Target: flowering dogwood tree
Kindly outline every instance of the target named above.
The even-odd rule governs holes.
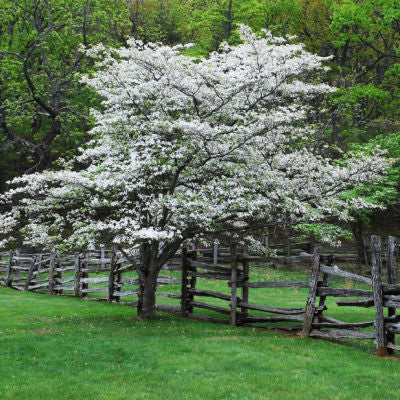
[[[290,44],[265,32],[261,39],[243,26],[241,32],[243,43],[236,47],[224,45],[207,59],[194,59],[181,54],[181,48],[141,43],[131,39],[128,48],[109,51],[101,47],[90,49],[90,55],[100,57],[99,70],[94,76],[86,77],[83,81],[103,96],[103,109],[94,113],[98,123],[92,131],[93,139],[77,158],[64,163],[64,170],[24,176],[14,180],[9,191],[3,197],[4,211],[0,219],[3,240],[0,246],[11,246],[15,241],[23,239],[28,243],[49,247],[94,245],[100,243],[116,246],[129,257],[136,253],[141,254],[138,272],[141,288],[138,309],[140,317],[154,316],[157,277],[163,264],[174,255],[186,239],[201,235],[216,235],[227,232],[235,237],[258,226],[285,222],[288,218],[293,222],[319,221],[333,215],[346,219],[349,205],[364,207],[369,205],[340,196],[343,191],[356,184],[373,180],[386,166],[379,156],[350,156],[340,165],[320,155],[315,140],[315,132],[305,121],[310,101],[333,90],[327,85],[309,82],[310,73],[321,70],[324,59],[306,52],[301,45]]]

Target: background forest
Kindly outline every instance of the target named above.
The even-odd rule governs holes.
[[[400,3],[396,0],[88,0],[2,0],[0,6],[0,192],[5,190],[7,180],[22,174],[57,167],[57,158],[68,158],[76,153],[78,147],[85,145],[92,122],[89,112],[91,107],[100,107],[100,100],[92,90],[79,82],[80,77],[95,70],[94,63],[81,52],[81,48],[99,43],[118,47],[126,44],[127,37],[134,36],[145,42],[161,42],[171,45],[179,43],[195,43],[186,53],[193,56],[205,57],[225,40],[234,45],[239,42],[238,25],[243,22],[256,31],[266,29],[279,36],[296,36],[296,41],[304,43],[306,50],[322,56],[332,56],[328,83],[339,90],[329,95],[324,106],[329,117],[321,128],[321,139],[327,146],[327,155],[335,157],[350,149],[373,149],[378,145],[387,151],[387,156],[398,160],[400,155]],[[397,160],[390,169],[382,186],[358,187],[347,196],[361,196],[385,206],[385,210],[358,213],[354,209],[355,221],[351,229],[360,242],[361,235],[373,225],[373,231],[399,233],[399,199],[400,167]]]

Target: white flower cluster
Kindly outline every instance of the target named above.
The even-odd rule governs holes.
[[[321,64],[325,59],[306,52],[301,45],[290,44],[268,33],[261,39],[244,25],[241,29],[243,44],[233,47],[225,44],[207,59],[194,59],[180,54],[179,48],[130,41],[128,49],[108,50],[100,46],[87,52],[92,56],[101,56],[98,72],[92,77],[84,77],[83,82],[97,91],[103,98],[103,111],[94,112],[97,123],[92,132],[94,140],[75,159],[65,164],[65,170],[24,176],[11,182],[11,189],[0,198],[5,211],[0,217],[1,246],[6,247],[21,234],[27,242],[49,247],[66,246],[85,246],[101,243],[114,244],[124,249],[134,249],[143,242],[162,241],[164,250],[191,237],[228,232],[250,231],[253,227],[277,223],[317,221],[333,215],[347,219],[349,204],[368,208],[368,204],[345,199],[341,194],[351,186],[376,179],[387,166],[379,155],[368,157],[349,157],[344,165],[339,165],[315,153],[313,142],[314,131],[305,123],[309,100],[334,90],[325,84],[308,83],[304,78],[314,71],[323,69]]]

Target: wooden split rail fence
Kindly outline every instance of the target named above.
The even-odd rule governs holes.
[[[83,253],[58,257],[52,254],[21,254],[17,252],[11,252],[2,255],[0,262],[0,284],[22,291],[27,290],[58,295],[68,295],[78,297],[87,298],[89,294],[95,294],[97,300],[121,302],[121,298],[135,296],[139,291],[139,281],[135,272],[137,268],[124,257],[112,251],[102,249],[98,251],[87,251]],[[180,285],[182,280],[168,276],[159,276],[158,285]],[[130,305],[135,305],[135,301],[128,301]],[[180,297],[172,292],[171,297]],[[172,262],[168,269],[173,269]],[[157,294],[163,296],[162,292]],[[180,265],[175,267],[180,269]]]
[[[215,263],[215,249],[195,250],[182,249],[181,257],[171,260],[164,268],[158,279],[157,296],[177,300],[177,306],[157,302],[157,309],[169,311],[179,311],[183,317],[235,325],[256,325],[262,323],[284,323],[275,328],[300,331],[302,337],[365,339],[375,340],[378,356],[392,354],[394,350],[400,350],[400,346],[396,344],[396,335],[400,333],[400,316],[396,312],[400,305],[400,286],[397,282],[397,275],[395,251],[396,246],[394,237],[388,237],[387,245],[384,250],[379,236],[371,236],[371,278],[345,271],[334,265],[335,259],[334,255],[321,255],[317,247],[313,254],[304,252],[287,260],[291,263],[305,263],[310,265],[310,277],[308,281],[256,282],[250,281],[250,263],[265,261],[269,258],[253,256],[243,252],[239,253],[236,245],[220,251],[219,257],[220,264]],[[3,256],[0,262],[0,283],[18,290],[27,290],[80,297],[97,296],[98,300],[136,305],[134,298],[139,292],[139,282],[136,272],[136,266],[116,252],[103,249],[99,251],[88,251],[70,256],[57,257],[51,254],[23,254],[11,252]],[[266,290],[273,288],[302,288],[308,291],[304,307],[287,308],[249,303],[249,289]],[[373,307],[375,312],[373,320],[360,322],[344,322],[328,316],[326,303],[328,297],[340,298],[336,305],[343,307]],[[199,282],[206,280],[226,281],[227,292],[202,289]],[[332,276],[360,283],[362,288],[332,287]],[[383,282],[382,273],[384,266],[387,272],[387,282]],[[175,286],[169,292],[163,288],[168,285]],[[226,306],[216,305],[216,300],[225,302]],[[181,271],[178,276],[168,271]],[[196,311],[208,309],[208,313]]]
[[[316,243],[311,241],[299,242],[291,239],[286,243],[272,243],[268,236],[263,235],[261,242],[265,248],[269,250],[278,257],[272,257],[270,261],[277,263],[284,263],[289,264],[298,262],[296,256],[292,256],[303,251],[311,253]],[[368,259],[370,260],[372,256],[372,247],[370,241],[364,240],[363,254],[360,254],[360,249],[358,245],[354,244],[346,244],[339,247],[320,246],[320,253],[323,257],[333,253],[335,257],[336,262],[345,262],[364,263],[360,261]],[[230,258],[230,249],[219,245],[217,241],[215,241],[212,248],[204,249],[200,249],[202,255],[209,259],[212,258],[214,263],[222,263],[229,262]],[[396,248],[396,253],[398,257],[398,248]]]

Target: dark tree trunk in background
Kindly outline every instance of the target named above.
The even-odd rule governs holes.
[[[230,0],[228,5],[227,16],[226,36],[226,39],[229,40],[231,36],[232,32],[232,25],[233,17],[232,12],[233,0]]]
[[[357,243],[358,251],[358,261],[359,267],[361,270],[361,265],[364,264],[368,264],[367,250],[365,241],[363,235],[363,230],[364,226],[361,220],[359,219],[358,219],[353,226],[353,229],[352,229],[354,237]]]

